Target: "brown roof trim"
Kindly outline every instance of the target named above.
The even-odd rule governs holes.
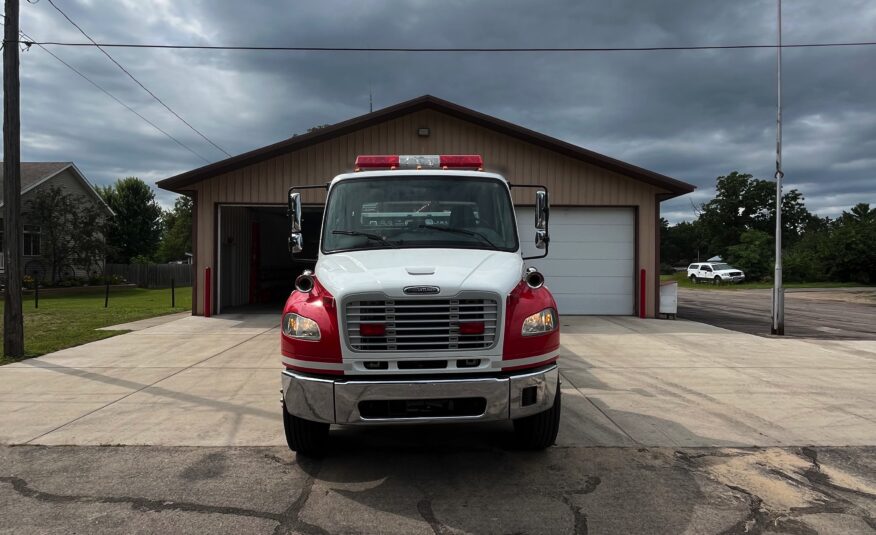
[[[423,109],[432,109],[547,149],[618,173],[667,190],[672,193],[672,197],[692,192],[696,186],[610,157],[609,157],[500,119],[476,111],[430,95],[429,94],[385,108],[302,135],[294,137],[180,174],[157,182],[158,187],[177,192],[187,191],[191,185],[206,179],[325,141],[335,137],[390,120]]]

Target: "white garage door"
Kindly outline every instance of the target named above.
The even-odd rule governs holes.
[[[545,274],[547,285],[556,299],[561,314],[630,315],[634,314],[635,270],[635,214],[633,208],[570,208],[552,207],[550,215],[550,249],[547,258],[526,261]],[[534,216],[532,208],[517,208],[518,224],[525,257],[543,253],[534,246]]]

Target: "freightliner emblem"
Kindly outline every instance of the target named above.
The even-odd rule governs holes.
[[[438,294],[440,292],[440,288],[436,286],[408,286],[403,289],[403,293],[410,295]]]

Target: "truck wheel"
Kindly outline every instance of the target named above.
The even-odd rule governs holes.
[[[697,284],[698,280],[696,276],[695,275],[691,275],[689,278],[692,284]]]
[[[560,385],[558,381],[553,407],[549,410],[513,421],[514,429],[518,443],[522,448],[530,450],[543,450],[554,444],[559,430],[561,407],[561,398]]]
[[[291,450],[303,455],[310,456],[318,456],[324,453],[328,440],[328,433],[330,424],[321,422],[316,422],[300,418],[289,413],[286,408],[285,404],[283,404],[283,420],[286,439],[288,446]]]
[[[713,280],[713,283],[717,285],[723,284],[722,283],[722,279],[720,276],[716,276]]]

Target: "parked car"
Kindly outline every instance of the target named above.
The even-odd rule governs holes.
[[[704,282],[710,282],[714,284],[719,284],[725,282],[739,283],[745,281],[745,276],[742,271],[725,263],[694,263],[687,267],[687,276],[693,283]]]

